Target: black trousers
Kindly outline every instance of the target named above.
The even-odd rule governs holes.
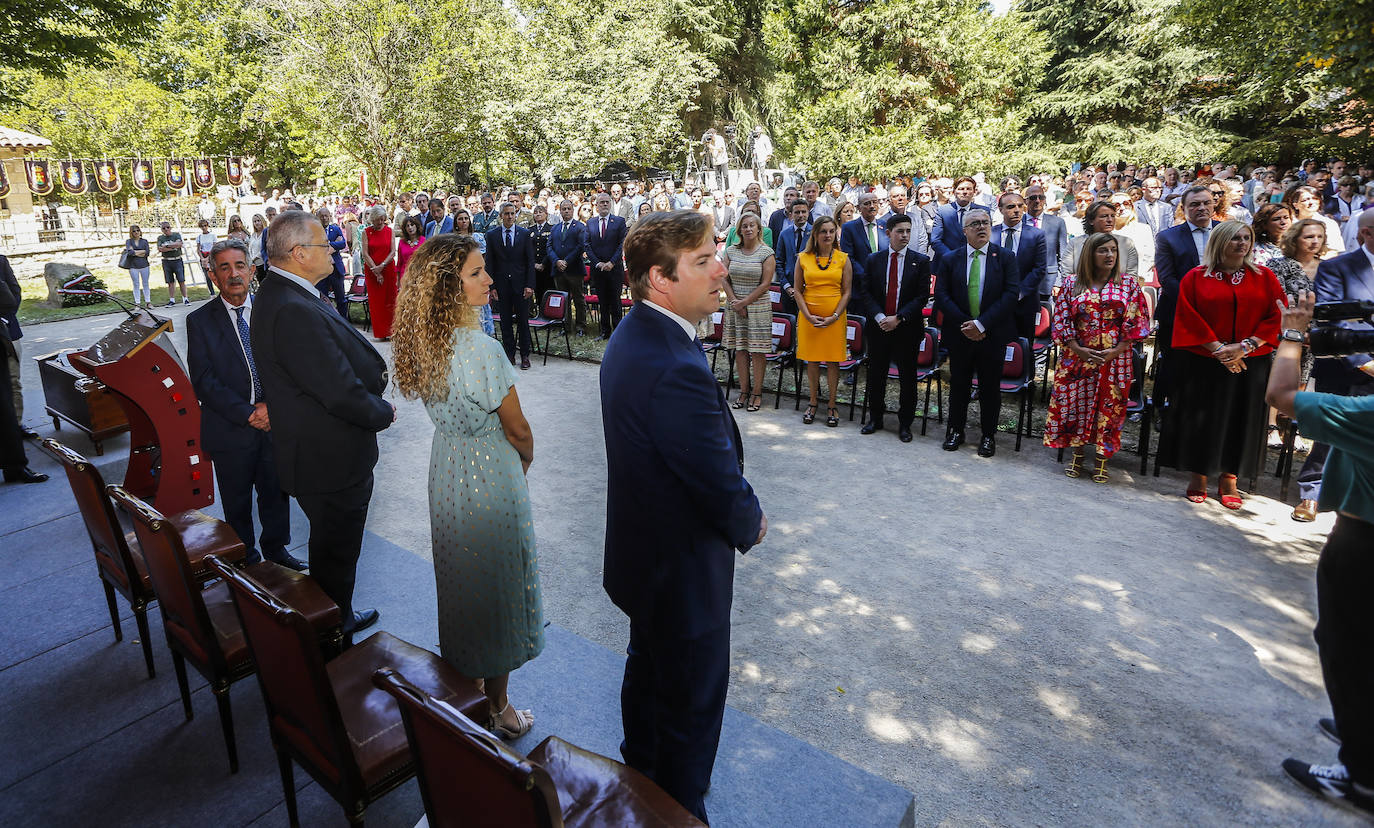
[[[328,293],[332,291],[335,306],[340,315],[347,319],[348,315],[348,309],[346,281],[343,275],[337,272],[333,272],[316,284],[321,296],[325,298]]]
[[[1374,587],[1374,524],[1340,514],[1319,558],[1316,576],[1318,619],[1314,637],[1317,641],[1324,682],[1341,742],[1339,757],[1354,781],[1366,786],[1374,786],[1374,658],[1374,604],[1370,600]]]
[[[883,332],[876,323],[869,323],[865,329],[867,358],[866,379],[867,419],[877,425],[882,425],[886,409],[885,395],[890,364],[896,363],[899,373],[899,397],[898,424],[908,428],[914,420],[917,391],[916,385],[917,353],[921,337],[921,326],[905,321],[891,332]]]
[[[718,747],[728,684],[729,625],[695,638],[682,638],[673,630],[632,618],[621,697],[624,735],[620,750],[627,764],[644,773],[703,822],[707,821],[704,803]]]
[[[269,433],[252,428],[251,443],[243,448],[213,453],[212,458],[226,521],[249,548],[247,562],[257,562],[262,557],[279,562],[285,558],[291,539],[289,498],[281,490],[275,463],[275,454]],[[258,513],[262,529],[258,544],[254,545],[253,493],[256,488]]]
[[[594,265],[591,270],[593,286],[598,298],[602,334],[609,335],[620,322],[622,314],[621,295],[624,277],[623,265],[617,262],[609,271],[604,271]]]
[[[517,351],[516,332],[518,327],[519,343],[519,354],[527,359],[531,350],[531,337],[529,322],[528,300],[509,283],[498,289],[498,311],[501,317],[500,326],[502,343],[508,359],[514,359]],[[505,280],[509,277],[497,277]]]
[[[320,494],[297,494],[296,499],[310,522],[309,555],[310,573],[324,591],[339,607],[344,620],[345,636],[349,635],[352,622],[353,606],[352,601],[356,577],[356,566],[363,540],[369,504],[373,487],[373,477],[370,473],[363,481],[338,491]]]
[[[3,352],[5,348],[0,345],[0,470],[9,471],[19,471],[27,467],[28,463],[21,428],[14,405],[14,398],[11,392],[11,378],[9,361]],[[8,343],[8,339],[0,335],[0,343]]]
[[[1161,320],[1155,336],[1155,377],[1152,395],[1152,402],[1158,409],[1167,405],[1171,397],[1173,376],[1177,368],[1176,361],[1173,357],[1171,344],[1172,338],[1172,318],[1167,325]]]
[[[948,426],[950,431],[966,432],[967,412],[975,371],[979,385],[980,422],[983,437],[995,437],[1000,417],[1001,392],[1000,386],[1006,346],[1006,342],[994,342],[987,338],[976,342],[969,340],[956,329],[949,337],[948,350],[950,369],[950,407]]]

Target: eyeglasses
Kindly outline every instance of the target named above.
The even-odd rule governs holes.
[[[987,220],[973,220],[964,224],[965,227],[991,227],[991,222]]]
[[[315,244],[299,244],[292,248],[293,250],[297,247],[311,247],[326,248],[330,248],[333,246],[327,243],[319,244]]]
[[[1042,201],[1046,199],[1046,196],[1042,194],[1043,195],[1032,195],[1026,196],[1026,200],[1031,201]]]

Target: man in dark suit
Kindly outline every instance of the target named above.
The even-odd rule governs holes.
[[[1025,221],[1043,233],[1045,240],[1045,269],[1039,292],[1041,301],[1050,299],[1053,287],[1061,274],[1073,272],[1068,257],[1070,245],[1066,224],[1061,217],[1046,212],[1047,196],[1043,187],[1036,183],[1026,188],[1024,197],[1027,205]]]
[[[326,229],[327,242],[331,245],[333,268],[331,274],[320,283],[321,295],[332,293],[336,309],[346,320],[348,316],[348,289],[347,270],[344,263],[342,251],[348,246],[342,227],[333,222],[332,212],[325,206],[316,211],[317,216]]]
[[[265,251],[271,265],[254,302],[250,340],[265,398],[271,401],[271,423],[277,470],[282,490],[295,498],[310,522],[309,561],[312,576],[341,610],[346,638],[377,621],[376,610],[353,611],[353,592],[378,453],[376,435],[395,420],[395,407],[380,397],[387,383],[386,363],[364,336],[319,298],[314,285],[332,270],[331,251],[323,227],[310,214],[284,210],[272,224],[271,246]]]
[[[1374,210],[1367,210],[1351,220],[1358,222],[1357,240],[1360,246],[1319,264],[1314,283],[1317,302],[1374,301]],[[1317,391],[1348,396],[1364,396],[1374,394],[1374,355],[1361,353],[1338,359],[1318,359],[1313,372]],[[1291,515],[1294,520],[1308,522],[1315,519],[1323,472],[1331,447],[1324,443],[1315,443],[1298,475],[1300,502]],[[1343,327],[1367,330],[1371,327],[1366,323],[1344,322]]]
[[[625,248],[635,305],[612,338],[599,371],[608,472],[604,586],[610,598],[631,620],[621,700],[624,740],[620,748],[626,763],[646,774],[703,822],[707,819],[704,801],[719,740],[729,674],[729,638],[735,549],[743,553],[763,539],[768,523],[745,475],[740,434],[696,338],[694,327],[717,310],[726,270],[716,257],[711,217],[698,213],[655,213],[638,223]]]
[[[448,232],[452,232],[452,216],[445,216],[445,208],[442,200],[435,198],[428,201],[429,211],[424,222],[424,234],[427,239]]]
[[[783,191],[781,206],[766,216],[767,225],[772,232],[773,239],[777,242],[785,225],[792,220],[791,205],[800,199],[800,194],[796,187],[790,186]],[[808,224],[809,222],[809,206],[808,208]]]
[[[583,287],[586,270],[583,259],[586,242],[586,226],[574,218],[574,206],[571,200],[563,199],[558,207],[562,221],[554,225],[549,238],[549,258],[552,263],[555,289],[567,292],[575,307],[576,333],[580,336],[586,336],[586,304]],[[564,324],[569,335],[573,334],[574,316],[565,311]]]
[[[248,547],[247,561],[252,562],[265,558],[299,571],[308,566],[287,551],[291,539],[289,498],[280,489],[270,429],[268,409],[253,357],[250,332],[252,304],[247,290],[253,275],[247,244],[237,240],[218,241],[209,252],[210,274],[219,291],[219,301],[210,301],[187,315],[187,355],[190,377],[202,410],[201,444],[212,460],[226,520]],[[258,544],[254,545],[253,494],[255,487],[262,530]]]
[[[903,443],[912,441],[911,426],[915,416],[917,356],[924,335],[923,310],[929,298],[931,269],[929,258],[910,248],[913,221],[907,214],[889,216],[886,229],[886,248],[869,256],[861,277],[854,277],[856,309],[866,317],[864,333],[868,364],[866,377],[867,419],[860,434],[870,434],[882,429],[886,405],[885,396],[890,364],[898,366],[900,390],[898,417],[898,436]]]
[[[598,298],[601,332],[601,340],[609,339],[614,327],[620,323],[622,309],[621,298],[624,277],[623,246],[627,231],[626,220],[611,213],[611,200],[609,195],[602,193],[596,197],[595,205],[598,215],[588,222],[585,250],[591,265],[592,283]]]
[[[1165,406],[1169,398],[1172,370],[1170,359],[1173,323],[1180,283],[1186,273],[1201,263],[1211,228],[1218,223],[1212,219],[1216,199],[1206,185],[1192,185],[1180,196],[1186,220],[1161,232],[1156,236],[1155,269],[1161,287],[1155,315],[1157,324],[1156,343],[1156,373],[1154,389],[1154,403]]]
[[[12,327],[0,320],[0,469],[5,483],[38,483],[48,480],[48,475],[35,472],[28,468],[28,461],[24,445],[25,431],[21,426],[14,402],[12,370],[8,352],[12,345]],[[7,256],[0,255],[0,317],[6,320],[15,319],[23,297]]]
[[[18,318],[18,309],[22,299],[21,289],[7,257],[0,254],[0,290],[7,290],[13,301],[12,308],[7,299],[0,311],[0,327],[4,328],[7,339],[0,340],[0,357],[7,361],[10,374],[10,381],[0,386],[0,394],[9,393],[12,398],[16,420],[19,424],[22,435],[27,439],[37,439],[37,433],[24,426],[24,407],[23,392],[20,376],[21,369],[19,340],[24,336]]]
[[[879,203],[877,195],[872,193],[864,193],[858,197],[857,210],[858,216],[841,226],[839,243],[841,249],[850,257],[855,283],[863,276],[866,263],[872,254],[888,250],[888,239],[883,225],[877,218]]]
[[[950,363],[950,407],[947,436],[941,448],[955,452],[963,443],[974,372],[978,378],[982,437],[978,449],[979,456],[990,457],[995,454],[995,435],[1000,413],[1000,383],[1006,343],[1015,337],[1014,315],[1021,286],[1015,255],[991,243],[991,214],[985,210],[969,208],[963,214],[965,245],[948,251],[938,262],[934,307],[943,314],[942,343],[947,347]]]
[[[775,251],[776,260],[775,280],[781,288],[784,313],[797,313],[793,276],[798,255],[805,250],[808,244],[812,228],[809,209],[803,200],[797,199],[788,206],[789,220],[774,237],[776,241]]]
[[[1013,190],[999,195],[998,210],[1003,219],[993,228],[992,244],[1010,251],[1015,255],[1020,276],[1017,307],[1013,315],[1018,336],[1033,340],[1036,319],[1040,305],[1040,288],[1043,281],[1046,256],[1044,234],[1023,219],[1027,205],[1025,199]]]
[[[953,187],[953,201],[937,209],[931,232],[931,247],[934,254],[934,261],[937,266],[942,258],[952,250],[963,249],[965,245],[965,237],[963,219],[968,210],[975,209],[990,213],[985,206],[974,202],[977,191],[977,182],[969,176],[961,176],[955,180]]]
[[[497,294],[502,343],[509,360],[515,365],[517,325],[519,333],[520,368],[527,371],[531,366],[529,355],[531,348],[528,301],[534,294],[534,251],[529,231],[515,224],[518,208],[510,201],[501,205],[499,223],[486,232],[486,270],[492,278]]]

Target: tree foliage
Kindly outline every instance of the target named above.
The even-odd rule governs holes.
[[[116,59],[116,48],[140,43],[146,35],[149,18],[156,8],[140,0],[6,0],[0,7],[0,105],[13,105],[25,97],[24,88],[32,73],[48,78],[59,78],[86,67],[108,65]]]

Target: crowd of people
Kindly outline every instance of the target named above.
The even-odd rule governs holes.
[[[983,176],[747,181],[736,192],[720,174],[711,192],[671,182],[615,182],[586,189],[406,192],[385,205],[349,196],[302,203],[286,193],[260,215],[229,217],[224,240],[204,226],[191,251],[221,298],[191,314],[189,364],[199,398],[241,439],[207,446],[219,477],[227,519],[251,547],[288,566],[308,569],[343,610],[349,635],[376,622],[375,610],[353,610],[353,584],[377,456],[375,435],[393,422],[385,361],[348,320],[348,294],[365,285],[373,340],[393,340],[393,379],[402,395],[423,400],[435,427],[428,482],[441,650],[461,671],[483,678],[493,732],[510,739],[529,731],[534,716],[507,698],[508,675],[543,649],[543,618],[532,511],[524,474],[534,460],[534,436],[522,412],[513,367],[530,368],[530,320],[550,290],[567,293],[566,333],[609,340],[600,376],[609,472],[605,587],[632,625],[624,688],[625,757],[702,818],[728,673],[728,610],[732,554],[763,540],[768,520],[743,475],[743,451],[731,410],[760,410],[766,363],[790,335],[806,372],[804,423],[838,426],[839,367],[861,347],[867,358],[864,436],[884,431],[891,366],[900,385],[896,435],[911,442],[921,354],[945,353],[950,383],[944,450],[961,449],[977,382],[980,457],[995,456],[1004,362],[1028,359],[1035,339],[1058,348],[1043,443],[1073,452],[1064,474],[1105,484],[1134,395],[1143,400],[1151,362],[1150,396],[1161,421],[1159,462],[1190,474],[1184,495],[1199,504],[1215,496],[1228,509],[1242,508],[1238,479],[1253,475],[1278,413],[1317,438],[1299,477],[1303,496],[1292,517],[1310,521],[1321,507],[1342,512],[1332,558],[1346,568],[1374,517],[1349,456],[1374,442],[1349,399],[1374,395],[1374,360],[1367,354],[1314,361],[1300,347],[1313,302],[1374,299],[1374,168],[1335,161],[1293,169],[1199,165],[1188,169],[1112,164],[988,183]],[[1348,699],[1374,691],[1369,671],[1349,663],[1369,634],[1325,617],[1328,604],[1351,613],[1352,591],[1319,583],[1324,616],[1318,636],[1342,746],[1340,765],[1284,764],[1289,773],[1313,790],[1374,797],[1370,722]],[[123,256],[143,304],[154,247],[170,290],[185,283],[181,235],[166,225],[152,244],[133,227]],[[264,493],[275,505],[294,495],[310,522],[309,563],[290,557],[286,511],[262,508]],[[701,339],[715,337],[735,361],[740,394],[727,401],[701,355]],[[256,488],[264,527],[255,545],[249,496]],[[1340,492],[1321,485],[1326,465]],[[1297,393],[1310,377],[1320,394]],[[663,397],[630,392],[663,387]]]

